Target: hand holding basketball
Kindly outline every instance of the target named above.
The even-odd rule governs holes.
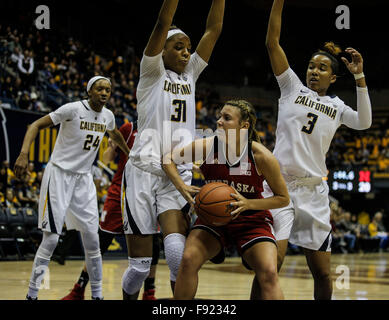
[[[234,202],[232,202],[231,201],[230,206],[234,207],[238,207],[233,211],[231,213],[232,217],[233,216],[232,220],[236,219],[239,215],[240,213],[249,209],[249,204],[248,202],[249,200],[243,196],[234,188],[233,188],[235,191],[235,193],[231,193],[231,196],[238,201]]]
[[[189,185],[183,184],[183,185],[176,189],[178,189],[178,190],[187,201],[192,205],[196,204],[195,203],[195,201],[192,196],[196,194],[200,191],[200,188],[196,186]]]

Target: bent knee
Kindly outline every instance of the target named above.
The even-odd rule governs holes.
[[[261,270],[256,273],[258,281],[261,287],[266,286],[271,286],[275,285],[278,281],[278,275],[277,270],[274,269],[276,268],[267,268],[262,270]]]
[[[198,271],[201,267],[201,266],[204,262],[204,260],[202,256],[198,251],[194,250],[185,250],[182,258],[180,268],[189,271],[189,270],[194,271]]]
[[[313,272],[312,275],[314,279],[314,280],[319,281],[329,281],[331,278],[331,276],[329,272]]]

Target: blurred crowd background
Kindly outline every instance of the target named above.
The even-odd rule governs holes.
[[[154,22],[148,21],[136,21],[131,30],[121,9],[123,2],[115,0],[105,14],[117,9],[118,19],[112,18],[105,23],[97,23],[103,19],[101,10],[89,11],[84,25],[80,26],[83,10],[78,10],[71,18],[67,14],[71,9],[59,4],[53,8],[61,8],[62,18],[49,30],[38,30],[30,18],[36,16],[33,10],[34,2],[29,4],[30,11],[20,11],[7,18],[3,9],[0,27],[0,107],[41,114],[45,114],[68,102],[86,98],[86,83],[93,75],[103,75],[111,78],[113,91],[107,106],[115,113],[118,128],[126,121],[137,121],[136,89],[139,78],[139,65],[143,50]],[[271,71],[264,45],[268,11],[272,1],[259,1],[257,5],[250,1],[242,1],[242,5],[235,8],[238,14],[244,12],[246,25],[234,33],[235,25],[231,23],[233,11],[226,11],[226,26],[205,74],[200,78],[196,91],[197,127],[215,129],[218,111],[227,99],[238,96],[251,100],[257,111],[257,126],[262,142],[272,151],[274,147],[277,111],[278,88]],[[327,165],[330,170],[343,169],[368,170],[374,173],[389,173],[389,96],[385,90],[389,86],[388,79],[379,76],[389,66],[376,64],[384,55],[372,45],[369,49],[363,37],[370,31],[356,25],[357,32],[346,32],[349,40],[357,47],[361,43],[361,51],[366,61],[367,82],[372,93],[373,115],[373,125],[369,130],[355,131],[341,127],[336,134],[327,155]],[[385,223],[387,216],[385,208],[368,210],[363,206],[352,212],[343,208],[342,202],[332,195],[331,202],[334,252],[347,253],[388,250],[388,238]],[[12,170],[13,164],[8,162],[2,154],[0,174],[0,208],[31,208],[36,210],[39,199],[39,189],[45,163],[30,163],[25,181],[16,179]],[[296,72],[304,79],[305,65],[310,54],[329,38],[323,37],[308,41],[296,30],[307,27],[302,20],[288,28],[288,37],[285,41],[285,51],[291,53]],[[304,17],[306,12],[327,12],[324,7],[308,1],[299,1],[288,9],[284,24],[291,24],[294,16]],[[101,208],[104,201],[111,176],[96,164],[94,173]],[[348,91],[350,96],[355,96],[353,79],[344,74],[334,86],[334,90]],[[322,30],[332,30],[333,40],[343,39],[338,30],[333,30],[319,18]],[[20,2],[5,2],[1,5],[13,12]],[[159,4],[144,16],[152,21],[157,15]],[[198,30],[192,26],[193,42],[198,41],[203,29]],[[185,30],[190,23],[182,17],[177,24]],[[189,16],[182,9],[176,13],[192,21],[197,17]],[[291,253],[298,253],[300,249],[290,246]],[[250,33],[250,27],[260,31]],[[289,38],[289,31],[296,35]]]

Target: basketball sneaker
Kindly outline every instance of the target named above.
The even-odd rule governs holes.
[[[84,294],[85,288],[83,288],[77,283],[76,283],[70,293],[61,299],[62,300],[84,300]]]
[[[153,289],[148,289],[150,290],[145,290],[143,293],[142,301],[143,300],[156,300],[155,295],[155,290]]]
[[[28,295],[27,294],[25,300],[34,300],[32,301],[37,300],[38,300],[37,296],[36,298],[33,298]]]

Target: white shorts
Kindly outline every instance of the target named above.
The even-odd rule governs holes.
[[[304,185],[303,180],[300,185],[295,181],[290,181],[286,180],[290,198],[290,202],[288,206],[281,208],[270,210],[273,216],[274,224],[273,224],[275,235],[277,241],[289,239],[290,243],[309,249],[319,251],[331,251],[331,236],[330,211],[328,194],[329,190],[327,182],[321,180],[316,184]],[[265,182],[263,196],[268,197],[273,195],[271,189]]]
[[[92,174],[77,174],[66,171],[49,162],[45,169],[40,190],[38,227],[44,231],[61,234],[65,222],[67,229],[76,229],[80,231],[98,232],[99,215],[98,214],[96,190],[93,180]]]
[[[123,228],[125,234],[153,234],[158,232],[158,223],[157,219],[158,215],[169,210],[181,210],[186,206],[187,202],[173,184],[167,176],[159,176],[137,168],[129,160],[125,166],[122,183],[122,190],[121,205],[123,217]],[[179,174],[187,185],[191,185],[192,172],[187,170]]]

